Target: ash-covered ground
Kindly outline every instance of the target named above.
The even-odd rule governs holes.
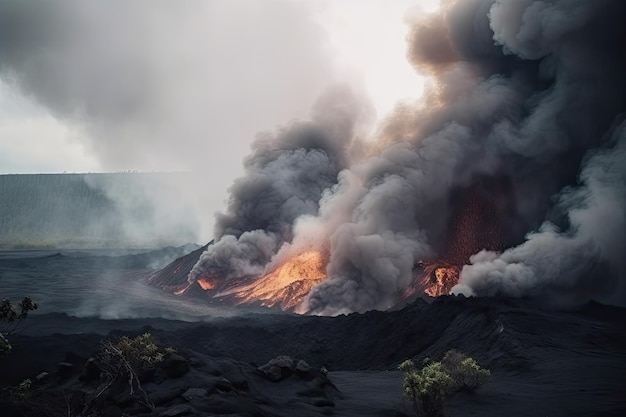
[[[104,397],[100,405],[101,415],[134,415],[157,416],[181,415],[294,416],[403,416],[411,414],[402,395],[402,374],[395,368],[405,359],[439,358],[452,347],[466,353],[491,370],[491,380],[474,393],[457,395],[448,404],[446,413],[451,416],[481,415],[486,416],[622,416],[625,411],[626,336],[624,332],[625,309],[592,303],[562,311],[551,310],[537,300],[498,298],[472,298],[445,296],[428,303],[420,299],[400,310],[326,317],[251,313],[193,323],[155,318],[145,319],[103,320],[99,318],[78,318],[56,313],[36,315],[28,319],[29,325],[22,336],[16,339],[12,353],[0,359],[0,385],[14,386],[27,377],[35,381],[29,399],[20,401],[5,397],[0,402],[2,416],[56,416],[79,415],[98,380],[90,374],[89,359],[99,350],[102,339],[150,332],[160,345],[174,347],[189,369],[180,375],[163,366],[159,377],[146,378],[142,386],[155,407],[151,410],[121,393]],[[307,362],[311,369],[303,373],[295,372],[274,383],[257,369],[280,355]],[[323,367],[329,370],[327,376],[318,371]],[[41,371],[49,374],[38,381]]]

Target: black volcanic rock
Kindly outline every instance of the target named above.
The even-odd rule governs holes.
[[[403,416],[401,373],[395,369],[400,362],[412,357],[418,364],[426,356],[438,361],[449,349],[455,349],[475,358],[480,365],[492,371],[491,381],[471,395],[459,394],[450,404],[447,413],[453,417],[467,415],[468,406],[478,415],[497,416],[509,413],[516,416],[535,416],[537,408],[552,416],[588,415],[624,415],[626,404],[621,394],[626,390],[625,373],[626,337],[623,326],[626,316],[626,309],[592,304],[564,311],[547,310],[534,300],[451,297],[438,298],[433,303],[415,302],[400,310],[331,317],[262,314],[216,319],[206,323],[181,323],[166,330],[152,327],[151,331],[163,346],[171,345],[184,357],[192,357],[194,365],[181,377],[141,382],[155,408],[151,416],[185,411],[192,415],[228,413],[237,415],[308,416],[328,415],[330,408],[337,416]],[[11,386],[49,369],[52,377],[37,383],[32,401],[50,401],[51,415],[66,415],[67,405],[56,385],[55,365],[68,357],[68,349],[78,356],[87,357],[97,351],[102,336],[86,334],[23,336],[10,354],[0,359],[0,385]],[[305,360],[311,368],[306,379],[299,375],[297,360],[280,360],[288,374],[275,383],[256,369],[276,358],[277,354]],[[84,392],[92,396],[95,384],[71,378],[63,383],[68,392]],[[72,333],[92,327],[92,318],[73,321]],[[116,404],[127,415],[140,403]],[[34,315],[31,322],[51,320],[45,315]],[[74,363],[77,373],[84,372],[83,361]],[[19,415],[35,416],[35,411],[23,409]],[[142,329],[147,321],[135,320],[136,329]],[[13,361],[37,366],[10,366]],[[7,399],[7,411],[16,405]],[[119,322],[108,322],[113,330]],[[329,369],[325,376],[320,368]],[[54,320],[65,320],[57,315]]]

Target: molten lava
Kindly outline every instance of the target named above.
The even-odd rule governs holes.
[[[211,280],[205,278],[201,278],[196,281],[201,288],[206,291],[210,290],[215,288],[216,284]]]
[[[484,249],[489,250],[500,250],[502,246],[502,230],[508,213],[513,205],[508,181],[500,179],[484,179],[472,186],[453,195],[451,203],[453,208],[451,214],[445,239],[439,250],[437,258],[426,262],[420,260],[415,267],[415,281],[405,294],[403,298],[408,298],[413,295],[421,292],[434,297],[448,294],[452,288],[458,281],[462,266],[468,263],[470,256]]]
[[[457,284],[459,278],[460,268],[455,265],[443,263],[431,263],[423,266],[423,272],[419,284],[423,288],[423,292],[433,297],[444,295],[448,294],[453,286]]]
[[[221,295],[233,295],[238,299],[238,303],[252,303],[257,302],[266,307],[272,307],[278,304],[283,311],[295,309],[314,286],[325,278],[326,257],[322,252],[314,251],[306,251],[290,258],[273,269],[266,275],[247,285],[239,286],[222,293]]]

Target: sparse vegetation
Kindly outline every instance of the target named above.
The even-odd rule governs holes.
[[[10,396],[19,401],[27,400],[31,395],[32,381],[29,379],[25,379],[16,386],[10,389]]]
[[[488,381],[490,375],[490,371],[479,366],[475,360],[455,350],[449,350],[440,362],[425,361],[424,366],[419,370],[411,359],[400,364],[399,369],[404,372],[404,395],[410,400],[416,415],[422,415],[432,417],[444,416],[445,400],[460,391],[473,391]]]
[[[143,403],[150,408],[154,408],[148,400],[146,393],[142,388],[139,373],[148,368],[163,361],[166,353],[170,352],[170,348],[163,350],[155,343],[150,333],[145,333],[133,338],[124,336],[115,341],[108,339],[102,341],[101,351],[95,356],[99,367],[105,379],[103,385],[95,397],[94,402],[114,385],[127,383],[132,397],[138,392],[142,395]]]
[[[17,304],[17,308],[9,299],[3,299],[0,303],[0,355],[4,354],[12,349],[11,343],[9,342],[8,338],[17,332],[24,319],[26,319],[29,312],[37,309],[38,305],[29,297],[25,297]]]

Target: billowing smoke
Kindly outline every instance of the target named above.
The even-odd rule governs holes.
[[[190,274],[191,281],[206,273],[224,278],[258,277],[283,244],[294,240],[294,223],[299,217],[317,215],[321,195],[335,183],[339,172],[348,166],[347,153],[352,138],[359,126],[367,118],[369,107],[360,105],[352,90],[338,87],[320,99],[314,109],[311,122],[295,122],[274,134],[268,133],[260,134],[253,145],[253,151],[244,162],[246,176],[237,180],[230,189],[231,195],[226,213],[218,213],[216,227],[217,241],[201,258]]]
[[[585,163],[580,176],[582,184],[578,187],[564,190],[559,197],[557,207],[567,213],[568,226],[561,229],[548,220],[535,232],[529,233],[524,243],[501,253],[483,251],[471,257],[471,264],[463,267],[460,282],[452,292],[468,295],[491,295],[502,294],[516,296],[545,294],[547,289],[562,292],[573,292],[572,297],[593,296],[621,305],[625,303],[624,276],[626,272],[626,261],[623,250],[626,244],[626,134],[626,125],[622,124],[616,131],[607,148],[596,151]]]
[[[259,139],[246,163],[246,176],[234,183],[228,213],[218,217],[219,240],[203,256],[190,278],[201,275],[260,276],[278,252],[303,243],[328,249],[327,278],[313,288],[304,301],[302,311],[324,314],[387,308],[397,303],[414,281],[415,264],[423,260],[456,256],[445,251],[463,245],[474,252],[463,254],[465,265],[454,293],[515,296],[560,293],[581,299],[585,297],[626,304],[624,250],[626,235],[626,129],[621,122],[626,105],[625,3],[619,0],[519,0],[448,0],[437,13],[414,17],[407,53],[416,70],[431,77],[431,86],[421,103],[399,105],[369,141],[356,138],[343,117],[296,124],[272,136]],[[475,237],[454,230],[456,213],[476,210],[475,198],[487,202],[496,227],[498,244],[477,241]]]

